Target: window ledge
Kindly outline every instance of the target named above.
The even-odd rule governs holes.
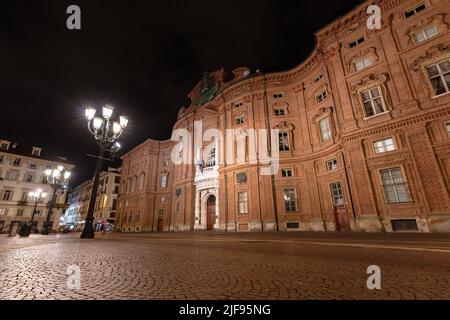
[[[438,95],[433,96],[432,99],[437,99],[445,96],[450,95],[450,92],[448,92]]]
[[[364,121],[372,120],[373,119],[380,116],[385,115],[390,113],[389,109],[388,111],[386,111],[382,113],[377,114],[372,116],[363,118]]]

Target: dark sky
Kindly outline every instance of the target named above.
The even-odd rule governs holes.
[[[359,0],[284,1],[280,0],[194,0],[187,1],[89,0],[84,1],[74,0],[0,0],[0,101],[1,107],[0,137],[26,144],[45,147],[60,155],[65,155],[77,166],[72,181],[73,186],[93,175],[95,161],[84,154],[97,152],[97,146],[87,130],[83,115],[84,106],[91,104],[99,106],[107,102],[130,117],[130,125],[122,140],[124,153],[149,138],[168,139],[179,108],[188,104],[187,95],[201,77],[203,72],[224,68],[230,71],[236,67],[245,66],[267,72],[289,69],[299,64],[314,48],[314,32],[357,5]],[[72,4],[80,5],[82,13],[82,31],[69,31],[66,27],[66,8]]]

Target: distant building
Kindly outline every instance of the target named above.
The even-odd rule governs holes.
[[[30,221],[35,204],[29,193],[40,189],[48,194],[42,203],[38,203],[34,221],[34,229],[41,230],[48,211],[47,204],[50,200],[53,192],[47,182],[47,178],[45,174],[45,169],[55,169],[59,166],[63,166],[68,171],[72,171],[74,165],[70,164],[64,159],[50,154],[44,149],[40,147],[29,147],[13,142],[4,140],[0,140],[0,233],[7,233],[14,224],[18,224],[25,221]],[[57,206],[53,210],[51,218],[52,227],[55,231],[59,226],[60,222],[60,218],[65,209],[66,203],[67,193],[65,191],[57,196]]]
[[[108,170],[101,173],[99,180],[99,186],[97,190],[97,194],[94,215],[94,222],[95,230],[100,231],[105,225],[108,229],[112,229],[115,223],[117,203],[117,197],[119,192],[120,182],[120,169],[108,168]],[[87,216],[92,187],[92,179],[91,179],[74,188],[68,197],[69,207],[66,212],[64,218],[64,223],[68,225],[72,225],[75,229],[80,230],[83,228],[85,220]]]
[[[253,73],[247,68],[236,68],[231,74],[222,69],[206,75],[189,94],[190,104],[180,110],[173,129],[193,134],[196,122],[201,121],[203,130],[217,129],[225,136],[225,130],[234,130],[236,140],[203,141],[203,153],[198,162],[171,161],[171,152],[181,159],[185,157],[192,159],[194,144],[187,138],[187,148],[173,150],[174,142],[148,140],[123,156],[121,191],[119,201],[117,224],[124,232],[213,230],[222,231],[352,231],[376,232],[387,231],[450,232],[450,8],[448,1],[380,0],[365,2],[315,33],[317,46],[306,60],[290,70],[264,74],[260,72]],[[245,147],[244,158],[251,159],[258,144],[246,135],[252,129],[267,132],[277,129],[276,134],[259,139],[279,153],[280,170],[270,176],[260,174],[267,165],[248,161],[242,164],[235,161],[237,140]],[[368,28],[368,7],[375,2],[381,9],[381,29]]]

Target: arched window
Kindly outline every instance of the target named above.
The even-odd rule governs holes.
[[[206,164],[206,167],[212,167],[216,165],[216,157],[215,148],[214,148],[209,151]]]

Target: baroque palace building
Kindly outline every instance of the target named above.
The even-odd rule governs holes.
[[[191,105],[180,109],[173,133],[183,128],[193,135],[196,121],[201,121],[203,132],[215,127],[225,134],[227,129],[234,129],[238,140],[217,139],[203,142],[203,149],[198,155],[194,143],[188,140],[192,147],[177,148],[180,142],[148,140],[123,156],[117,223],[119,230],[127,232],[212,230],[231,231],[399,231],[450,232],[450,0],[378,0],[364,3],[316,33],[316,48],[306,60],[292,70],[266,74],[239,67],[230,75],[221,70],[208,74],[190,93]],[[245,133],[250,129],[278,129],[274,138],[268,130],[266,139],[269,151],[279,151],[280,169],[273,175],[262,175],[266,163],[248,161],[244,163],[221,161],[236,156],[236,141],[243,138],[247,160],[257,143]],[[367,27],[367,7],[376,3],[381,9],[381,29],[372,30]],[[173,157],[195,158],[190,164],[174,162]]]

